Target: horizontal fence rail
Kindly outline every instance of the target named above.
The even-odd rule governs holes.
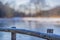
[[[11,32],[12,36],[11,34],[12,38],[10,39],[15,40],[16,40],[16,33],[29,35],[32,36],[45,39],[54,40],[60,40],[60,36],[58,35],[53,34],[49,33],[44,33],[36,32],[28,30],[22,29],[10,28],[0,28],[0,31],[7,32]]]

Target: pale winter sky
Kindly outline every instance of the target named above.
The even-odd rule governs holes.
[[[13,7],[14,3],[15,4],[14,8],[15,6],[17,10],[18,6],[19,8],[19,5],[24,4],[28,4],[30,0],[0,0],[1,1],[4,3],[9,2],[7,3],[11,3],[11,7]],[[42,9],[49,9],[54,7],[58,5],[60,5],[60,0],[45,0],[45,4],[46,6]],[[43,0],[41,0],[41,1],[42,1]]]

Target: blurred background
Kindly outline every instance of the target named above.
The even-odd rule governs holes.
[[[18,29],[24,29],[34,31],[43,33],[47,33],[50,32],[54,34],[60,35],[60,30],[59,32],[60,28],[60,0],[0,0],[0,27],[8,28],[15,27]],[[15,40],[47,40],[45,39],[39,38],[31,36],[20,34],[16,34],[16,38],[18,38]],[[0,40],[11,40],[11,33],[9,32],[0,32]],[[49,32],[49,30],[50,30],[50,31]],[[53,32],[51,32],[51,31],[52,31]]]
[[[0,17],[6,18],[7,16],[7,18],[16,17],[60,17],[60,10],[59,12],[60,8],[60,1],[59,3],[60,0],[0,0]]]

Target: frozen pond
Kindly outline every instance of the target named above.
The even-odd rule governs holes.
[[[54,30],[53,33],[59,35],[60,35],[59,29],[60,31],[60,25],[58,25],[48,22],[47,23],[34,21],[25,21],[21,19],[23,18],[18,18],[16,19],[0,19],[0,27],[5,27],[5,28],[9,27],[7,28],[16,27],[18,29],[23,29],[35,31],[45,33],[47,33],[47,29],[53,29]],[[16,35],[16,40],[45,40],[45,39],[34,37],[26,35],[20,34],[16,34],[17,36]],[[0,40],[11,40],[11,33],[7,32],[0,32]]]

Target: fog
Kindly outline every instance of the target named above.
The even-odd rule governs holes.
[[[13,8],[15,7],[17,11],[17,9],[18,9],[20,5],[24,5],[29,6],[30,2],[33,3],[40,1],[39,2],[41,3],[41,7],[39,7],[43,10],[48,10],[56,6],[59,6],[60,5],[60,1],[59,3],[60,0],[41,0],[33,1],[35,0],[31,1],[33,0],[0,0],[1,1],[4,3],[2,4],[8,3],[12,9]],[[31,6],[34,7],[36,6]]]

